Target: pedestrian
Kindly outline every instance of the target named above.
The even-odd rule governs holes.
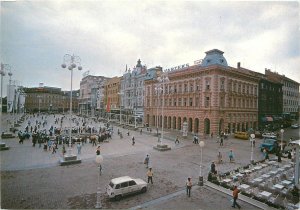
[[[192,184],[190,176],[187,180],[186,185],[186,192],[189,197],[190,197],[191,193]]]
[[[281,162],[281,155],[282,157],[281,150],[279,148],[277,152],[278,162]]]
[[[151,181],[151,184],[153,184],[153,173],[152,168],[149,168],[148,172],[147,170],[148,183]]]
[[[130,134],[129,129],[127,132],[128,137]]]
[[[288,159],[292,159],[292,156],[290,151],[288,151]]]
[[[148,153],[144,161],[144,164],[146,164],[146,168],[148,168],[149,164],[149,156]]]
[[[56,146],[54,142],[52,145],[52,154],[56,153]]]
[[[142,135],[142,129],[140,129],[140,135]]]
[[[196,144],[196,135],[194,133],[193,139],[193,143]]]
[[[220,140],[220,146],[223,146],[223,137],[221,135]]]
[[[222,164],[222,155],[220,151],[219,151],[217,156],[218,160],[219,165],[221,162]]]
[[[132,146],[136,145],[135,144],[135,139],[133,135],[132,140]]]
[[[63,145],[62,150],[62,152],[63,156],[64,156],[66,152],[65,145]]]
[[[81,149],[82,147],[80,141],[79,143],[78,141],[77,146],[78,155],[81,154]]]
[[[264,147],[263,152],[264,158],[265,160],[269,160],[268,150],[265,148]]]
[[[234,186],[233,193],[233,202],[232,206],[234,209],[236,205],[240,210],[241,207],[237,202],[239,190],[238,191],[237,186]]]
[[[97,148],[96,153],[96,155],[100,155],[100,144]]]
[[[178,135],[176,136],[175,145],[178,144],[179,144],[179,140]]]
[[[211,168],[211,173],[216,174],[217,174],[216,167],[215,163],[213,162],[212,161]]]
[[[211,139],[213,139],[213,131],[211,134]]]
[[[230,162],[233,162],[234,160],[234,155],[232,150],[230,150],[229,155],[228,154]]]

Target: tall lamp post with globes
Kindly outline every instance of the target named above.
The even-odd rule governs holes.
[[[282,129],[280,130],[281,134],[281,153],[283,150],[283,137],[284,129]]]
[[[65,54],[63,58],[63,64],[60,66],[63,68],[67,68],[71,73],[71,82],[70,101],[70,120],[69,139],[69,143],[68,154],[64,156],[64,161],[61,162],[61,165],[65,165],[63,163],[67,162],[70,164],[75,163],[79,163],[82,161],[77,159],[77,156],[72,154],[72,85],[73,73],[73,69],[77,68],[79,71],[82,70],[80,57],[75,55]],[[78,64],[78,68],[77,66]]]
[[[99,166],[98,182],[97,191],[97,200],[95,208],[100,209],[102,208],[101,199],[100,194],[101,196],[100,185],[100,179],[102,168],[101,163],[102,165],[103,160],[103,156],[101,155],[96,155],[96,162]]]
[[[122,100],[122,96],[125,94],[122,92],[117,93],[120,95],[120,125],[120,127],[122,122],[121,121],[122,121],[121,108],[122,102],[121,104]]]
[[[160,151],[164,151],[171,150],[171,149],[168,145],[164,144],[163,145],[164,133],[164,102],[165,84],[169,82],[169,78],[168,78],[167,74],[162,74],[161,76],[157,78],[157,80],[161,85],[160,89],[157,85],[157,89],[155,90],[160,91],[161,89],[162,93],[162,104],[161,108],[162,116],[162,121],[161,134],[160,143],[153,147],[155,149]]]
[[[156,106],[157,110],[156,108],[157,113],[156,118],[156,128],[158,139],[159,142],[158,126],[159,120],[158,114],[159,106],[159,92],[162,90],[159,83],[155,88],[155,90],[157,94],[157,105],[156,103],[157,108]]]
[[[252,133],[250,136],[251,138],[251,158],[250,163],[253,164],[254,163],[253,156],[253,151],[255,136],[256,135]]]
[[[3,78],[5,75],[5,71],[10,71],[11,68],[10,65],[1,63],[0,76],[1,74],[1,91],[0,106],[0,130],[2,127],[2,119],[3,103],[2,99],[3,97]],[[4,144],[4,147],[6,147],[5,145],[6,144],[1,142],[1,147],[3,146],[2,144]],[[0,137],[1,141],[2,139],[2,137]],[[2,133],[1,129],[0,132]]]
[[[10,106],[9,105],[9,110],[11,106],[12,107],[13,115],[13,124],[12,128],[14,128],[15,124],[14,117],[14,94],[15,96],[14,92],[12,97],[11,94],[11,88],[12,82],[11,78],[13,74],[12,73],[11,71],[8,72],[9,80],[9,87],[7,101]],[[9,97],[9,101],[8,99]],[[8,109],[7,111],[9,111]]]
[[[38,98],[39,108],[39,115],[40,113],[40,106],[41,96],[39,95],[36,97]]]
[[[202,166],[203,154],[202,156],[203,150],[202,152],[204,145],[205,147],[205,145],[204,141],[200,141],[199,143],[200,151],[201,154],[199,155],[201,156],[200,163],[199,180],[198,185],[201,186],[203,186],[203,181],[202,170]]]
[[[162,85],[162,101],[163,99],[162,104],[162,133],[160,141],[161,146],[162,144],[162,143],[164,136],[164,107],[165,103],[164,105],[165,99],[164,100],[165,88],[165,83],[170,81],[169,80],[169,79],[167,75],[166,74],[162,74],[159,78],[158,76],[158,83],[159,81]]]

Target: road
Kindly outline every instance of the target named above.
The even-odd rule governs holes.
[[[178,133],[171,131],[166,131],[165,135],[173,140],[164,140],[172,149],[166,152],[160,152],[152,149],[157,143],[157,137],[145,133],[141,135],[137,132],[131,131],[130,136],[124,136],[122,140],[115,134],[109,143],[101,143],[101,153],[104,158],[102,176],[100,177],[101,199],[104,208],[115,209],[133,208],[139,206],[143,208],[174,209],[230,209],[230,196],[212,190],[205,187],[192,189],[192,198],[186,197],[184,189],[187,177],[191,177],[195,186],[198,180],[200,157],[200,147],[192,142],[191,138],[187,139],[182,139],[179,145],[175,146],[173,139]],[[90,143],[83,146],[80,157],[83,163],[77,165],[59,166],[58,161],[61,156],[61,146],[59,146],[58,153],[52,154],[32,145],[28,139],[23,145],[19,144],[17,139],[6,139],[6,143],[11,149],[7,151],[1,151],[1,208],[30,208],[41,209],[48,208],[59,209],[64,208],[68,209],[72,208],[94,208],[96,201],[96,194],[98,175],[98,170],[95,161],[95,148]],[[224,141],[224,146],[220,147],[215,139],[205,139],[205,146],[203,150],[203,176],[207,177],[211,162],[216,160],[218,151],[223,152],[224,164],[217,164],[217,171],[226,172],[249,163],[251,148],[248,141],[230,138]],[[146,154],[150,154],[150,163],[154,172],[153,185],[150,184],[146,193],[128,197],[117,202],[109,200],[105,194],[105,187],[112,178],[126,175],[146,179],[146,169],[143,163]],[[262,154],[257,146],[254,150],[254,160],[262,160]],[[230,163],[227,154],[231,148],[235,154],[235,163]],[[251,209],[256,208],[247,203],[240,201],[244,209]],[[133,147],[130,138],[135,135],[136,143]],[[52,125],[52,118],[48,117],[48,126]],[[24,122],[20,127],[25,128],[27,122]],[[258,138],[256,145],[260,143]],[[77,152],[74,147],[73,152]],[[115,131],[119,128],[115,127]]]

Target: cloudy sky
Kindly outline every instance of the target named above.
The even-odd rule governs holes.
[[[74,54],[80,56],[83,71],[74,71],[73,87],[78,88],[83,73],[89,69],[91,75],[101,75],[109,77],[120,76],[124,73],[126,64],[131,69],[139,58],[149,67],[161,65],[164,69],[187,63],[193,64],[194,60],[203,59],[206,51],[216,48],[222,50],[229,65],[235,67],[237,62],[241,62],[241,66],[264,74],[265,67],[300,82],[299,23],[299,2],[223,1],[206,2],[202,1],[111,1],[89,1],[53,0],[51,1],[1,1],[1,62],[9,64],[12,68],[13,78],[23,85],[29,87],[37,87],[40,81],[47,86],[60,87],[64,90],[70,90],[70,72],[61,68],[64,54]],[[7,75],[4,79],[4,87],[8,82]]]

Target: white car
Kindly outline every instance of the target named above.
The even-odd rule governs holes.
[[[295,124],[291,125],[291,129],[292,128],[296,129],[300,127],[299,126],[298,124]]]
[[[143,193],[147,191],[147,184],[144,180],[140,179],[135,179],[128,176],[125,176],[121,177],[112,179],[106,189],[107,195],[108,193],[109,198],[113,198],[117,200],[120,200],[123,196],[136,193],[139,192]]]

